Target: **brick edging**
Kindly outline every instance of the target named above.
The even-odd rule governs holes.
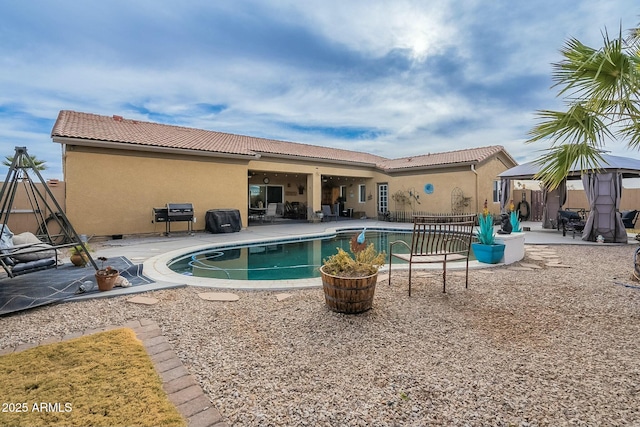
[[[48,338],[37,343],[28,343],[0,350],[0,355],[21,351],[41,345],[59,342],[91,334],[119,328],[131,328],[142,342],[146,350],[163,382],[163,387],[169,399],[188,422],[188,427],[228,427],[228,423],[223,420],[221,414],[212,404],[193,376],[189,374],[155,321],[144,319],[130,321],[120,326],[111,326],[72,333],[62,336]]]

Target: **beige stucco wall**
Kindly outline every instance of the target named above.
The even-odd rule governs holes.
[[[376,219],[378,211],[378,184],[387,183],[389,190],[389,210],[410,210],[440,213],[451,213],[451,192],[457,187],[471,200],[464,212],[479,212],[486,197],[493,212],[499,212],[499,206],[491,204],[494,181],[499,173],[513,166],[506,157],[498,155],[477,166],[474,170],[469,166],[387,174],[367,166],[333,164],[299,159],[294,160],[263,156],[258,159],[239,159],[171,154],[76,146],[67,145],[63,161],[66,185],[66,203],[67,213],[78,233],[99,236],[156,233],[164,233],[165,223],[153,223],[152,207],[164,207],[168,203],[193,203],[197,220],[194,230],[204,230],[206,210],[215,209],[237,209],[241,212],[243,227],[248,226],[249,184],[262,185],[265,177],[269,177],[269,185],[283,186],[285,201],[296,202],[309,206],[315,211],[321,208],[323,188],[345,186],[347,199],[344,207]],[[398,191],[411,191],[419,196],[419,202],[409,206],[397,206],[391,197]],[[187,229],[187,223],[178,222],[171,225],[171,231],[183,231]],[[366,201],[359,202],[358,191],[361,184],[366,186]],[[434,184],[435,192],[429,196],[423,191],[426,183]],[[304,186],[303,194],[299,194],[298,186]]]
[[[486,199],[488,202],[488,207],[490,212],[495,215],[500,213],[500,202],[493,202],[493,189],[494,181],[499,180],[498,175],[506,170],[516,166],[512,163],[504,156],[503,152],[480,164],[475,168],[478,173],[478,192],[476,212],[481,212],[483,208],[484,202]]]
[[[144,153],[111,149],[93,149],[75,146],[67,146],[64,161],[66,188],[67,214],[77,231],[82,234],[104,236],[123,234],[160,233],[165,231],[164,223],[153,223],[152,207],[164,207],[168,203],[193,203],[196,217],[195,230],[204,230],[206,211],[211,209],[232,208],[239,209],[245,221],[247,212],[246,171],[246,161],[205,157],[169,155],[153,153]],[[187,230],[187,223],[177,222],[171,225],[171,231]]]
[[[463,197],[470,198],[466,206],[461,207],[461,211],[467,213],[476,213],[482,211],[485,199],[488,200],[489,210],[493,213],[500,213],[499,203],[493,203],[493,184],[498,174],[512,167],[512,163],[501,155],[491,158],[473,168],[469,165],[456,168],[448,168],[409,172],[394,175],[389,181],[389,210],[411,210],[432,213],[452,213],[452,194],[456,188],[460,190]],[[394,201],[393,196],[399,191],[405,193],[418,194],[418,199],[403,207]],[[431,183],[435,191],[428,195],[424,190],[425,185]]]
[[[427,171],[419,174],[415,173],[396,176],[390,183],[390,192],[389,211],[418,211],[430,213],[451,213],[451,194],[455,187],[460,188],[465,196],[474,197],[475,193],[475,175],[468,166],[467,168],[450,171],[435,170]],[[398,203],[402,198],[397,196],[399,192],[409,197],[410,204]],[[424,191],[425,184],[433,184],[433,191],[430,195]],[[464,210],[468,212],[474,212],[473,206],[471,205]],[[414,193],[418,199],[411,197]]]

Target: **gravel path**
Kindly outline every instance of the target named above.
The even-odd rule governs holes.
[[[201,300],[197,294],[211,289],[186,288],[148,293],[161,301],[154,307],[129,304],[124,297],[67,303],[0,318],[3,335],[0,348],[147,316],[158,323],[184,363],[232,426],[420,426],[425,425],[512,426],[619,426],[640,425],[640,285],[631,280],[635,245],[624,246],[555,246],[548,249],[528,246],[524,262],[541,268],[504,267],[470,272],[470,288],[465,291],[463,277],[458,273],[450,274],[446,294],[442,294],[439,273],[418,272],[410,299],[407,295],[406,275],[394,273],[392,286],[379,282],[372,311],[354,316],[337,314],[326,310],[321,289],[295,291],[281,302],[273,292],[238,292],[239,302],[224,303]],[[556,253],[569,268],[544,266]]]

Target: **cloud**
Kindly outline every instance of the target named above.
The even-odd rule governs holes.
[[[448,0],[439,2],[336,0],[298,2],[293,0],[167,1],[5,2],[0,5],[0,145],[3,151],[12,152],[15,141],[44,158],[51,168],[45,173],[62,179],[60,147],[50,141],[50,132],[59,110],[69,109],[290,141],[362,150],[387,157],[411,156],[423,153],[501,144],[520,162],[535,158],[544,144],[526,145],[527,132],[535,123],[533,112],[561,107],[551,87],[551,62],[559,60],[558,51],[571,35],[597,47],[604,27],[616,34],[621,20],[626,21],[637,7],[631,0],[583,1],[576,5],[540,0],[539,2]],[[623,21],[623,29],[637,24]],[[611,149],[620,150],[620,142]]]

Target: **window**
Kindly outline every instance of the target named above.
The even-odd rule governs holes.
[[[500,180],[494,180],[493,183],[493,203],[500,203],[501,193],[501,184]]]
[[[249,188],[250,203],[249,207],[258,208],[266,208],[269,203],[282,203],[284,200],[283,194],[284,190],[284,186],[260,185],[250,185]]]
[[[359,187],[359,203],[365,203],[366,201],[366,185],[364,184],[360,184]]]

